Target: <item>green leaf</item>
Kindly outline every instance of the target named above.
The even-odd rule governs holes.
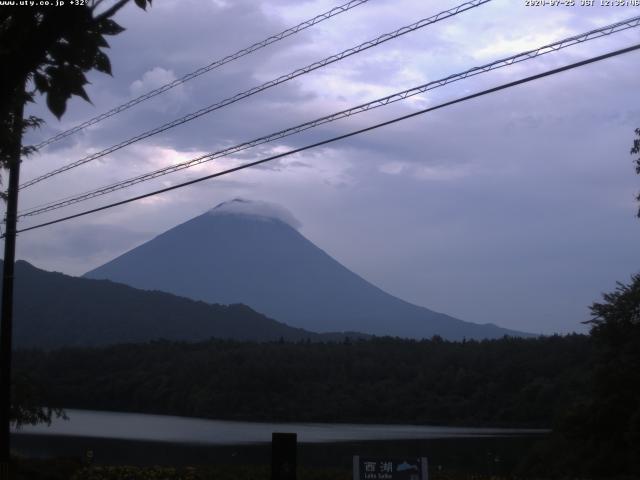
[[[39,92],[44,93],[49,90],[49,82],[46,76],[40,73],[36,72],[34,75],[34,82],[35,86]]]
[[[23,130],[39,128],[45,123],[44,119],[37,117],[33,115],[30,115],[30,116],[24,119],[23,122]]]
[[[96,54],[94,63],[95,69],[99,71],[107,74],[112,76],[112,71],[110,61],[108,57],[104,52],[98,51]]]
[[[91,101],[83,87],[88,82],[83,72],[78,66],[70,65],[66,65],[59,67],[46,70],[50,75],[50,81],[49,94],[47,101],[50,109],[58,118],[65,110],[60,104],[64,105],[71,95],[75,95],[79,96],[88,102]]]
[[[50,110],[59,120],[66,110],[66,103],[67,97],[59,91],[54,90],[47,93],[47,105]]]
[[[110,19],[103,19],[99,28],[101,34],[106,35],[116,35],[126,30],[114,21]]]
[[[79,96],[89,103],[92,103],[90,99],[83,86],[75,86],[72,90],[72,94]]]
[[[94,39],[95,44],[99,47],[106,48],[110,48],[110,46],[104,37],[99,33],[94,33],[91,35],[95,38]]]
[[[91,102],[83,86],[89,83],[81,69],[76,67],[69,66],[61,71],[63,80],[62,85],[64,93],[70,96],[71,94],[79,96],[88,102],[91,103]]]

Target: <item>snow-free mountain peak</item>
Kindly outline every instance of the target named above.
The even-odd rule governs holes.
[[[89,278],[108,279],[146,290],[158,290],[205,302],[226,304],[243,303],[272,318],[292,326],[316,332],[357,331],[369,334],[421,338],[439,335],[448,339],[492,338],[521,334],[491,324],[481,325],[463,321],[404,301],[385,292],[342,265],[302,235],[294,226],[297,222],[291,213],[282,207],[268,203],[237,199],[225,203],[166,232],[86,274]]]

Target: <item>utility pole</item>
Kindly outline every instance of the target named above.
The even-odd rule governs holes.
[[[12,128],[13,144],[8,161],[9,173],[5,227],[4,260],[2,278],[3,279],[1,301],[0,348],[0,480],[10,480],[10,425],[11,389],[12,333],[14,272],[18,198],[20,165],[21,159],[25,84],[22,83],[14,98],[15,102]]]

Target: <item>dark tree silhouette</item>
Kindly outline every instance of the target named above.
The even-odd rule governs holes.
[[[104,50],[108,45],[105,36],[116,35],[125,30],[111,18],[131,0],[119,0],[104,9],[103,0],[89,0],[79,5],[56,6],[54,1],[47,5],[5,5],[0,8],[0,108],[0,167],[9,169],[9,189],[0,195],[7,200],[2,300],[2,322],[0,330],[0,439],[0,479],[9,478],[9,420],[34,422],[51,419],[51,411],[42,409],[32,400],[37,389],[21,389],[11,382],[13,267],[15,255],[15,237],[18,196],[19,169],[21,158],[33,152],[34,147],[23,147],[22,138],[25,130],[39,125],[42,121],[36,117],[23,118],[25,104],[33,101],[36,92],[45,95],[48,108],[59,118],[64,114],[68,99],[75,94],[90,102],[84,87],[88,82],[85,73],[94,69],[109,74],[111,70],[109,59]],[[11,406],[10,391],[25,393],[22,398],[26,403]],[[151,0],[133,0],[142,9],[151,4]]]
[[[632,479],[640,477],[640,273],[632,276],[629,284],[618,283],[613,292],[603,294],[603,301],[593,303],[590,307],[592,318],[585,323],[590,325],[591,355],[589,365],[585,365],[585,373],[590,377],[589,386],[582,395],[577,395],[571,407],[559,416],[550,439],[546,442],[524,462],[526,471],[548,475],[550,471],[569,476],[586,475],[600,477],[615,477],[628,474]],[[640,154],[640,128],[636,128],[635,137],[630,153],[634,155]],[[636,173],[640,175],[640,156],[634,159]]]
[[[632,277],[631,283],[626,285],[619,282],[615,291],[604,295],[604,302],[591,305],[593,317],[591,334],[595,342],[597,355],[594,372],[594,389],[592,403],[587,412],[592,426],[589,444],[597,446],[596,459],[602,462],[602,470],[610,468],[609,464],[614,458],[621,473],[640,474],[640,273]]]
[[[65,113],[67,100],[75,94],[90,102],[84,87],[88,82],[84,73],[94,69],[111,75],[110,61],[104,50],[110,46],[104,37],[121,33],[124,29],[111,18],[131,0],[120,0],[104,11],[97,12],[103,0],[95,0],[86,4],[61,7],[49,6],[3,6],[0,10],[0,83],[0,163],[4,168],[10,163],[16,148],[21,149],[23,155],[32,149],[22,149],[21,140],[24,129],[39,125],[39,120],[33,117],[16,122],[16,112],[28,102],[32,101],[36,92],[46,95],[47,107],[59,118]],[[141,9],[151,4],[151,0],[134,0]]]
[[[587,323],[591,325],[590,335],[592,350],[589,372],[590,380],[584,395],[576,397],[574,403],[558,421],[553,442],[549,442],[543,463],[531,462],[551,466],[566,475],[615,478],[626,475],[636,479],[640,473],[640,274],[632,276],[630,284],[619,283],[614,291],[603,295],[603,301],[593,303],[591,307],[592,317]]]
[[[416,341],[390,338],[355,339],[330,343],[273,341],[265,343],[240,342],[220,339],[196,343],[160,341],[99,347],[66,348],[49,351],[29,349],[16,352],[16,372],[28,372],[45,388],[47,405],[74,408],[137,412],[240,420],[435,424],[454,425],[547,427],[578,396],[584,395],[586,365],[590,355],[589,338],[579,335],[522,339],[506,337],[498,340],[451,342],[441,339]]]

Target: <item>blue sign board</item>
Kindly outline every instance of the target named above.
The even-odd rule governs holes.
[[[353,480],[428,480],[428,466],[426,457],[414,458],[375,458],[354,456],[353,461]]]

